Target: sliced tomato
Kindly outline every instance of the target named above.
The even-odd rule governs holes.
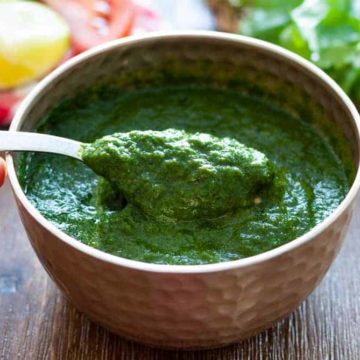
[[[6,177],[6,164],[4,160],[0,157],[0,187],[4,184]]]
[[[129,35],[133,24],[135,11],[135,6],[131,0],[42,0],[63,16],[70,26],[72,39],[72,43],[75,53],[78,53],[110,40]]]
[[[6,126],[10,123],[16,107],[18,103],[21,99],[23,95],[17,93],[16,91],[8,91],[4,92],[0,92],[0,127],[5,126]]]

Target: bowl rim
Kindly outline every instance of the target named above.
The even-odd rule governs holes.
[[[17,131],[26,117],[28,109],[43,90],[66,71],[76,65],[108,50],[130,44],[144,43],[151,41],[164,39],[179,38],[189,39],[196,38],[224,40],[230,42],[240,43],[265,50],[282,57],[306,69],[333,90],[347,108],[352,117],[355,127],[357,140],[359,145],[359,157],[357,173],[348,193],[340,204],[331,214],[309,231],[297,238],[292,240],[287,243],[276,248],[250,257],[231,261],[210,264],[192,265],[172,265],[148,263],[116,256],[94,248],[81,242],[65,233],[45,218],[29,201],[21,187],[16,174],[12,153],[6,153],[6,158],[9,180],[14,193],[22,205],[36,221],[54,236],[84,254],[114,265],[140,271],[160,273],[192,274],[209,273],[241,268],[258,264],[270,260],[294,249],[308,242],[336,221],[354,201],[360,190],[360,115],[355,106],[339,85],[318,67],[300,56],[279,46],[257,39],[241,35],[210,31],[177,31],[175,32],[155,32],[150,34],[134,36],[116,40],[100,45],[74,57],[58,67],[37,84],[21,103],[15,115],[11,125],[9,131]]]

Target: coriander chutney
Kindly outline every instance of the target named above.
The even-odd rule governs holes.
[[[143,132],[150,134],[150,155],[146,155],[148,163],[136,163],[136,158],[130,156],[123,166],[130,172],[121,174],[113,171],[111,157],[102,157],[103,167],[95,163],[96,156],[85,158],[97,173],[108,178],[110,182],[97,175],[83,163],[69,158],[48,154],[23,154],[19,170],[21,183],[29,200],[45,217],[63,231],[84,243],[117,256],[159,264],[204,264],[234,260],[258,254],[277,247],[307,232],[335,210],[347,193],[349,186],[345,166],[324,134],[304,118],[300,118],[266,100],[245,94],[233,89],[213,85],[189,84],[174,84],[125,89],[117,86],[98,86],[63,101],[46,116],[37,131],[90,143],[104,136],[119,133],[120,137]],[[198,188],[188,187],[191,176],[201,173],[202,150],[205,145],[212,151],[219,147],[224,151],[224,142],[242,152],[243,158],[218,153],[204,174],[205,178]],[[195,152],[185,154],[181,151],[176,155],[168,156],[169,145],[177,135],[187,142],[197,141],[198,147],[192,145]],[[167,133],[168,138],[159,136],[163,152],[157,155],[151,146],[154,135]],[[260,159],[258,167],[249,166],[249,158],[255,154]],[[220,166],[225,164],[233,167],[234,172],[219,172]],[[144,146],[136,149],[139,158],[145,154]],[[98,144],[102,150],[109,142]],[[104,139],[119,141],[110,136]],[[224,156],[224,164],[219,160]]]
[[[203,133],[188,133],[182,130],[169,129],[162,131],[145,130],[141,131],[136,130],[126,133],[116,133],[99,139],[92,143],[83,145],[82,159],[94,172],[103,177],[116,194],[124,199],[129,206],[134,206],[149,218],[165,221],[197,221],[207,219],[216,219],[240,208],[246,208],[262,201],[262,197],[281,192],[284,183],[281,179],[281,173],[271,161],[262,153],[246,146],[233,139],[217,137]]]

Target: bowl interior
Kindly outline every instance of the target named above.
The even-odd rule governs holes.
[[[48,112],[62,100],[71,97],[88,88],[103,83],[115,83],[122,86],[138,87],[171,82],[190,82],[213,83],[217,86],[231,87],[243,93],[262,98],[290,111],[296,116],[307,120],[319,128],[346,165],[349,184],[353,183],[357,169],[359,158],[359,143],[357,117],[351,104],[343,93],[329,78],[316,68],[286,52],[273,46],[240,37],[209,34],[205,35],[173,35],[161,36],[117,42],[94,50],[74,59],[48,77],[28,99],[16,118],[12,129],[32,131]],[[296,241],[291,241],[290,246],[298,246],[299,242],[311,239],[317,231],[324,228],[341,214],[358,189],[358,179],[343,204],[328,218]],[[66,238],[66,234],[57,229],[52,230],[62,239]],[[288,247],[284,245],[272,251],[287,251]],[[42,224],[48,225],[48,220],[41,218]],[[259,255],[274,256],[268,251]],[[80,243],[69,237],[68,242]],[[344,136],[333,136],[339,133]],[[116,257],[119,261],[124,259]]]

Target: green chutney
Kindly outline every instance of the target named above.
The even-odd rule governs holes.
[[[82,159],[96,173],[108,181],[108,185],[101,185],[113,189],[113,199],[122,199],[122,203],[140,210],[146,217],[167,222],[192,221],[218,218],[238,209],[251,206],[262,201],[262,197],[280,192],[284,181],[281,181],[281,173],[277,174],[275,165],[262,153],[246,146],[233,139],[217,137],[203,133],[190,134],[182,130],[169,129],[164,131],[133,131],[126,133],[118,133],[104,137],[84,146],[82,150]],[[99,201],[106,206],[108,201]]]
[[[117,86],[98,86],[63,101],[44,118],[37,131],[70,138],[89,143],[107,135],[84,150],[84,159],[99,176],[85,164],[70,158],[47,154],[23,154],[19,169],[21,183],[28,198],[43,215],[60,229],[82,242],[109,253],[130,259],[161,264],[204,264],[234,260],[258,254],[277,247],[305,233],[334,211],[349,190],[349,181],[345,166],[328,139],[316,126],[265,99],[220,86],[195,84],[174,84],[125,89]],[[128,153],[130,141],[137,145]]]

